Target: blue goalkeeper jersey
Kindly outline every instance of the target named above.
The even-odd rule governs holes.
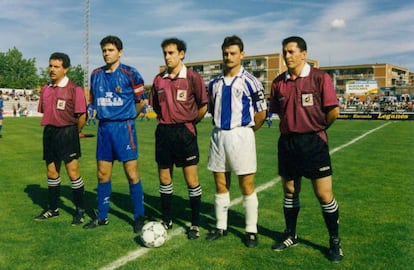
[[[119,121],[136,118],[137,114],[135,103],[139,102],[140,97],[144,92],[144,82],[142,77],[136,69],[121,63],[114,72],[107,72],[107,67],[105,66],[95,69],[91,75],[91,85],[90,92],[93,104],[97,112],[96,117],[100,120]]]

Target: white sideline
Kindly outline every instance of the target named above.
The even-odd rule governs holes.
[[[138,258],[155,249],[140,247],[130,252],[111,263],[99,269],[100,270],[114,270]],[[330,153],[331,155],[355,143],[370,134],[392,123],[393,122],[387,122],[378,127],[374,129],[370,130],[346,143],[331,150]],[[277,177],[264,184],[259,186],[255,189],[257,193],[261,192],[271,187],[280,181],[280,177]],[[182,234],[185,230],[181,227],[176,229],[175,229],[168,233],[168,240],[176,236]],[[239,197],[231,201],[230,206],[236,205],[242,202],[242,197]]]

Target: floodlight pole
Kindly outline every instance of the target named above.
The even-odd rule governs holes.
[[[83,72],[84,76],[83,81],[84,85],[84,89],[88,91],[89,89],[89,21],[90,5],[89,0],[84,0],[84,30],[83,51]]]

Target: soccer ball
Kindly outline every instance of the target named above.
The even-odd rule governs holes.
[[[142,229],[141,236],[142,243],[147,247],[149,248],[162,246],[165,242],[167,238],[167,232],[163,225],[159,222],[152,221],[145,224]]]

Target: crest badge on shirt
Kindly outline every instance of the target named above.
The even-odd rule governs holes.
[[[313,106],[314,104],[313,99],[313,95],[311,94],[302,94],[302,106],[306,107],[309,106]]]
[[[187,99],[187,90],[178,89],[177,92],[177,100],[180,101],[186,101]]]
[[[57,102],[57,106],[55,107],[59,110],[65,110],[65,106],[66,102],[65,100],[58,99]]]
[[[236,89],[236,97],[240,97],[240,96],[242,93],[243,92],[238,89]]]

